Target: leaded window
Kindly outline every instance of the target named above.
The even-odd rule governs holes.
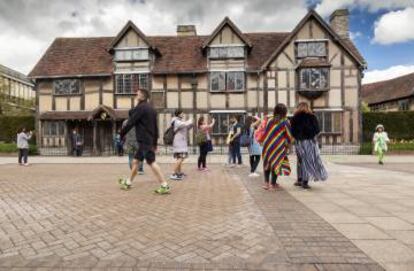
[[[324,57],[327,55],[326,46],[326,42],[298,42],[297,45],[297,58],[314,57]]]
[[[324,90],[328,89],[329,86],[328,81],[329,69],[327,68],[305,68],[299,70],[300,84],[300,90]]]
[[[65,122],[61,121],[47,121],[43,123],[43,135],[48,136],[62,136],[64,135],[65,127]]]
[[[210,90],[214,92],[235,91],[243,91],[245,88],[245,74],[246,73],[237,71],[238,72],[211,72],[210,75]]]
[[[137,89],[148,89],[149,85],[148,80],[149,82],[149,74],[117,74],[115,75],[116,87],[116,94],[133,94],[135,93]]]
[[[319,123],[320,129],[322,133],[341,133],[341,116],[342,112],[321,111],[316,111],[315,114],[317,117]]]
[[[127,61],[144,60],[148,60],[149,58],[149,52],[147,48],[139,48],[137,49],[115,49],[115,61]]]
[[[212,58],[244,58],[245,54],[244,49],[244,47],[240,46],[230,46],[226,47],[210,47],[209,52],[209,57]]]
[[[212,131],[212,134],[217,135],[227,135],[230,131],[231,126],[230,121],[231,117],[236,114],[232,112],[230,113],[215,113],[211,114],[211,117],[215,119],[215,124]],[[245,121],[245,114],[239,113],[239,115],[242,115],[241,122],[244,123]]]
[[[54,80],[53,82],[54,94],[59,95],[73,95],[80,94],[80,81],[77,79],[60,79],[58,80]]]

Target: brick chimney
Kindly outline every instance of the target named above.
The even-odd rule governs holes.
[[[349,38],[349,13],[348,9],[338,9],[333,12],[330,16],[330,24],[332,28],[339,36],[341,39]]]
[[[177,36],[197,36],[196,29],[195,25],[178,25],[177,28]]]

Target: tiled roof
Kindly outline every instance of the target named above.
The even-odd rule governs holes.
[[[110,45],[115,37],[97,37],[95,38],[57,38],[50,46],[43,56],[30,73],[28,77],[64,77],[77,76],[108,75],[112,73],[113,69],[112,56],[108,51]],[[153,73],[175,73],[198,72],[207,71],[207,59],[203,54],[202,45],[210,36],[191,36],[187,37],[169,36],[148,36],[146,37],[162,56],[157,56],[153,68]],[[251,50],[247,58],[247,71],[255,71],[260,70],[262,65],[266,62],[274,50],[280,46],[290,33],[281,33],[269,32],[267,33],[245,33],[244,35],[248,38],[252,45]],[[357,52],[357,49],[353,46],[351,50]]]
[[[33,85],[33,82],[25,75],[19,72],[5,66],[0,64],[0,74],[3,74],[9,77],[17,79],[22,81],[28,84]]]
[[[361,91],[363,101],[369,104],[375,104],[407,97],[414,95],[414,73],[406,75],[396,78],[384,81],[377,82],[363,85]]]

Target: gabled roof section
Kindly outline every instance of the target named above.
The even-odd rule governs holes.
[[[261,68],[264,69],[273,61],[292,40],[296,35],[302,28],[310,19],[315,19],[332,37],[334,42],[336,42],[351,55],[351,56],[361,67],[366,68],[366,62],[354,45],[351,40],[347,39],[341,39],[337,33],[330,27],[316,11],[310,10],[307,14],[299,23],[290,34],[282,44],[278,47],[276,49],[269,58],[262,66]]]
[[[114,39],[112,41],[109,46],[108,50],[111,51],[120,41],[124,36],[130,29],[134,30],[143,41],[152,49],[156,49],[150,42],[142,31],[130,20],[127,23]]]
[[[361,92],[362,100],[370,105],[377,104],[389,101],[401,99],[414,96],[414,72],[406,75],[395,78],[389,80],[376,82],[368,84],[362,85]]]
[[[226,16],[223,21],[219,24],[213,32],[205,41],[202,46],[202,49],[205,49],[225,26],[229,26],[245,44],[250,48],[252,47],[252,43],[251,42],[240,30],[230,19],[230,18]]]

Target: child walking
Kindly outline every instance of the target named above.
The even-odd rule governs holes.
[[[265,183],[263,187],[266,190],[272,189],[273,191],[279,187],[277,183],[277,177],[281,175],[290,175],[291,170],[288,158],[288,153],[289,147],[292,142],[292,138],[290,124],[287,118],[287,107],[283,104],[277,104],[274,109],[273,116],[268,121],[264,135],[263,146],[263,158]],[[270,187],[270,177],[273,179]]]
[[[377,155],[379,164],[382,165],[385,163],[383,161],[385,153],[388,149],[387,143],[390,141],[387,132],[385,132],[384,125],[380,124],[376,126],[375,132],[373,138],[374,150]]]

